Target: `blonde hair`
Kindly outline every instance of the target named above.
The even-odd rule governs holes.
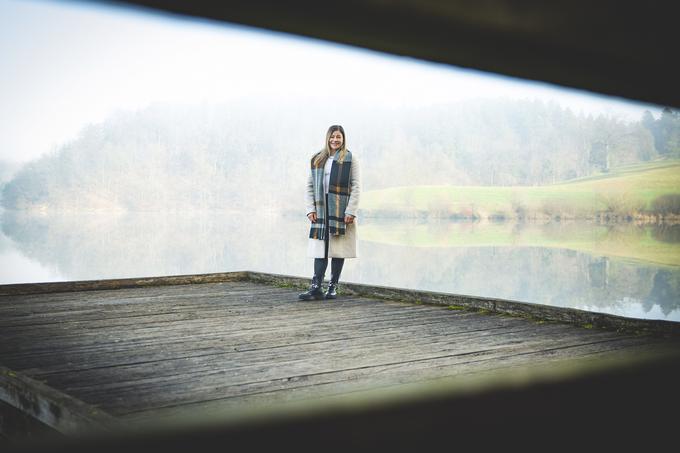
[[[338,161],[343,162],[347,152],[346,141],[346,137],[344,129],[341,125],[331,125],[326,134],[326,139],[324,149],[321,150],[312,157],[312,166],[316,168],[324,166],[327,160],[331,155],[330,151],[329,141],[332,134],[338,130],[343,136],[343,142],[340,148],[336,151],[338,154]]]

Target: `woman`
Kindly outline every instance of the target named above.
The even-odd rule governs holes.
[[[309,291],[298,295],[301,300],[324,299],[336,299],[338,283],[345,258],[356,258],[356,216],[360,193],[360,172],[357,158],[346,147],[346,138],[344,128],[339,125],[333,125],[327,130],[325,147],[311,158],[309,169],[306,194],[307,216],[311,223],[308,247],[308,256],[314,258],[314,273]],[[329,257],[331,261],[331,273],[328,288],[324,295],[321,285],[324,279]]]

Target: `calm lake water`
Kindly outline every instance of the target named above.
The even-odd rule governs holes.
[[[646,227],[631,225],[602,226],[584,223],[564,223],[534,224],[362,219],[359,224],[359,259],[346,261],[342,281],[491,297],[610,313],[629,317],[680,321],[680,227]],[[256,217],[248,213],[203,212],[178,214],[164,213],[106,213],[31,215],[6,211],[0,216],[0,284],[14,283],[157,276],[250,270],[311,278],[312,260],[305,257],[308,226],[306,218],[269,214]]]

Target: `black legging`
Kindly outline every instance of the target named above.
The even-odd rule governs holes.
[[[314,263],[314,275],[318,277],[320,282],[323,281],[328,264],[329,234],[329,228],[328,197],[326,193],[326,199],[325,210],[326,214],[325,218],[326,222],[325,231],[325,239],[324,237],[325,247],[324,258],[315,258]],[[335,258],[331,258],[331,280],[334,284],[338,282],[344,263],[344,258]]]
[[[344,258],[331,258],[331,281],[336,284],[339,280],[339,279],[344,263]],[[327,267],[328,263],[328,258],[315,258],[314,263],[314,275],[318,277],[319,281],[323,281]]]

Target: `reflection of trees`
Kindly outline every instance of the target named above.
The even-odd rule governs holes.
[[[556,248],[526,247],[457,247],[438,248],[395,246],[371,242],[362,244],[361,280],[366,282],[384,285],[516,300],[549,305],[589,309],[626,315],[627,309],[625,300],[649,301],[648,296],[652,290],[655,276],[661,272],[669,272],[676,279],[680,278],[680,271],[665,271],[653,266],[641,266],[620,261],[595,258],[588,254]],[[665,314],[680,308],[680,288],[676,287],[651,301],[652,305],[659,305]]]
[[[606,288],[608,284],[609,259],[606,257],[602,257],[600,258],[594,258],[590,264],[589,262],[588,268],[589,272],[588,273],[589,281],[592,288]]]
[[[2,220],[2,232],[28,257],[72,280],[206,273],[240,270],[250,270],[311,277],[312,262],[306,257],[307,225],[303,215],[290,217],[202,211],[177,214],[149,213],[54,215],[42,217],[6,211]],[[630,264],[619,260],[594,257],[588,254],[557,248],[514,246],[461,247],[416,247],[359,241],[359,260],[348,261],[343,272],[344,281],[499,298],[625,314],[627,308],[623,300],[638,299],[648,312],[657,304],[665,314],[680,309],[680,270]],[[481,224],[468,223],[451,230],[444,224],[428,225],[423,231],[437,238],[444,228],[446,234],[459,234],[471,239],[488,236],[490,229]],[[574,225],[549,225],[545,234],[557,239],[562,232],[572,238]],[[414,224],[402,222],[393,227],[410,230]],[[517,226],[506,225],[510,231],[520,231]],[[624,232],[617,232],[621,242],[625,242]]]
[[[177,214],[151,213],[132,213],[120,215],[91,214],[36,216],[6,212],[2,224],[3,233],[13,240],[24,255],[47,267],[56,267],[61,275],[72,280],[203,273],[239,270],[283,271],[276,263],[287,261],[287,254],[297,251],[301,259],[293,262],[288,274],[303,275],[300,267],[304,265],[305,225],[282,221],[278,218],[261,217],[256,220],[243,214],[205,212]]]
[[[680,225],[660,225],[662,226],[655,227],[652,231],[652,236],[657,240],[662,242],[673,243],[680,243]]]
[[[675,273],[665,270],[660,270],[655,274],[653,281],[653,286],[648,297],[645,301],[645,307],[656,303],[660,306],[663,313],[667,315],[672,311],[680,307],[680,276],[676,271]]]
[[[595,306],[604,309],[616,308],[617,301],[627,296],[641,298],[649,292],[655,270],[648,267],[638,274],[635,266],[611,262],[607,276],[609,286],[590,284],[591,260],[589,255],[566,250],[535,247],[476,247],[439,249],[435,248],[401,247],[370,243],[362,245],[362,250],[368,249],[362,264],[362,277],[364,281],[386,285],[483,296],[573,307]],[[366,265],[366,259],[371,260],[373,265]]]
[[[0,234],[0,253],[5,253],[11,250],[13,247],[10,239],[5,236],[4,234]]]

